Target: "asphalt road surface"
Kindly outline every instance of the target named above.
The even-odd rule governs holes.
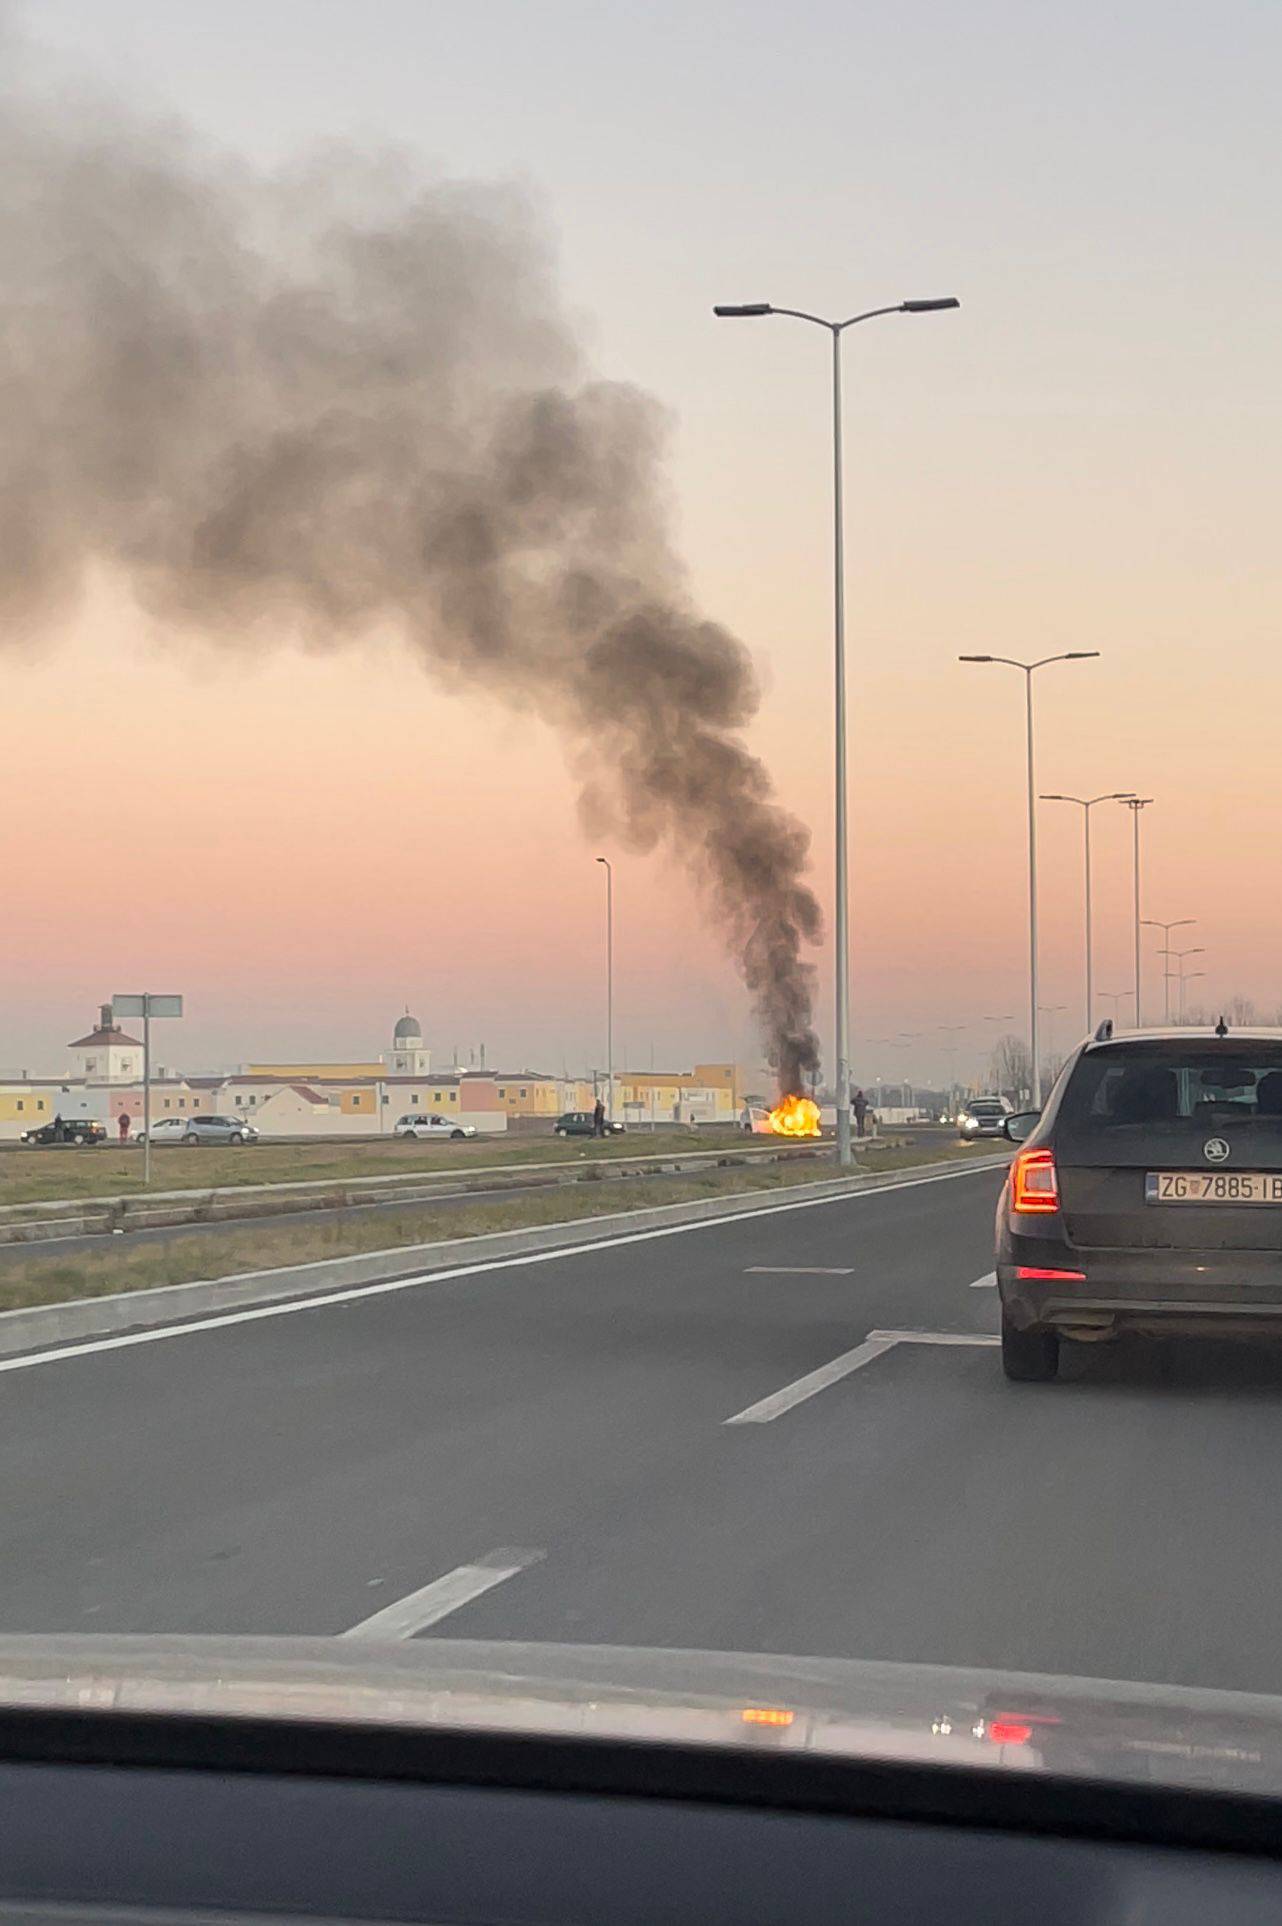
[[[975,1171],[876,1193],[514,1262],[265,1315],[252,1312],[0,1362],[0,1631],[293,1633],[506,1638],[831,1654],[1282,1691],[1276,1598],[1282,1574],[1282,1357],[1253,1349],[1083,1350],[1057,1386],[1007,1386],[993,1345],[997,1306],[988,1273],[996,1176]]]

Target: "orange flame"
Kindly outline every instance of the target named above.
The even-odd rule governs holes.
[[[808,1098],[796,1094],[785,1097],[769,1114],[768,1120],[772,1132],[789,1137],[815,1137],[821,1135],[821,1115],[818,1105]]]

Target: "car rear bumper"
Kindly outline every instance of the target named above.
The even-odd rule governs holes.
[[[998,1255],[997,1280],[1004,1311],[1019,1329],[1042,1324],[1079,1337],[1108,1336],[1124,1330],[1173,1335],[1215,1332],[1249,1334],[1270,1330],[1282,1336],[1282,1253],[1266,1251],[1081,1250],[1043,1238],[1011,1237]],[[1021,1268],[1082,1273],[1081,1277],[1027,1277],[1019,1274]]]

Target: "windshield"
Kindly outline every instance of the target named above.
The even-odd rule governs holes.
[[[0,1635],[306,1637],[429,1649],[438,1638],[753,1658],[757,1736],[772,1731],[771,1663],[836,1660],[1282,1696],[1277,1498],[1282,1486],[1282,996],[1272,718],[1282,705],[1278,531],[1277,7],[649,6],[332,0],[0,0],[0,1544]]]

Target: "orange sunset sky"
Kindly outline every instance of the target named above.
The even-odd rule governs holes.
[[[1280,837],[1277,265],[1269,95],[1280,33],[1259,8],[1134,10],[1170,26],[1160,48],[1094,3],[1032,35],[1025,7],[986,6],[999,50],[981,65],[931,6],[907,5],[873,28],[815,4],[784,20],[748,6],[734,59],[689,27],[679,73],[655,78],[669,141],[649,146],[657,95],[643,83],[656,27],[606,7],[614,38],[557,3],[533,37],[517,8],[482,97],[456,98],[482,27],[457,20],[425,78],[426,122],[392,70],[422,59],[430,9],[390,8],[377,49],[318,30],[294,79],[285,29],[246,6],[184,8],[188,42],[148,8],[60,1],[41,16],[50,44],[82,59],[114,9],[127,30],[99,74],[190,115],[207,138],[268,161],[323,134],[385,127],[448,171],[523,176],[539,190],[595,368],[658,393],[672,413],[671,506],[694,595],[753,650],[764,687],[752,741],[814,836],[814,883],[831,907],[831,566],[825,341],[787,320],[714,323],[712,301],[765,299],[845,312],[910,295],[958,294],[960,314],[879,320],[847,338],[854,1036],[924,1032],[906,1053],[855,1042],[855,1075],[942,1075],[940,1024],[967,1023],[957,1069],[978,1069],[992,1012],[1026,1023],[1022,683],[1011,671],[960,667],[958,653],[1102,652],[1039,678],[1041,788],[1085,794],[1132,788],[1157,799],[1145,817],[1145,914],[1196,917],[1204,1002],[1245,991],[1270,1018],[1282,1004],[1275,866]],[[585,843],[557,738],[532,719],[440,690],[394,639],[343,654],[215,652],[167,636],[135,611],[122,583],[100,577],[65,628],[0,650],[6,724],[0,782],[6,940],[0,946],[0,1065],[50,1070],[113,990],[182,990],[190,1013],[159,1057],[195,1069],[266,1056],[376,1052],[406,1002],[441,1059],[486,1044],[489,1062],[570,1070],[604,1060],[603,851],[616,857],[616,1059],[671,1065],[757,1051],[736,974],[692,889],[671,863]],[[1080,815],[1042,806],[1043,990],[1061,1046],[1081,1029]],[[1130,815],[1113,806],[1096,812],[1097,986],[1130,983]],[[756,187],[727,164],[723,135],[768,113],[780,164]],[[586,163],[601,74],[631,60],[638,86],[614,107],[617,143]],[[837,29],[846,62],[841,117],[813,126]],[[831,961],[820,951],[820,1030],[830,1046]],[[528,101],[556,85],[560,112],[536,122]],[[1148,1015],[1157,1012],[1161,978],[1146,941]]]

